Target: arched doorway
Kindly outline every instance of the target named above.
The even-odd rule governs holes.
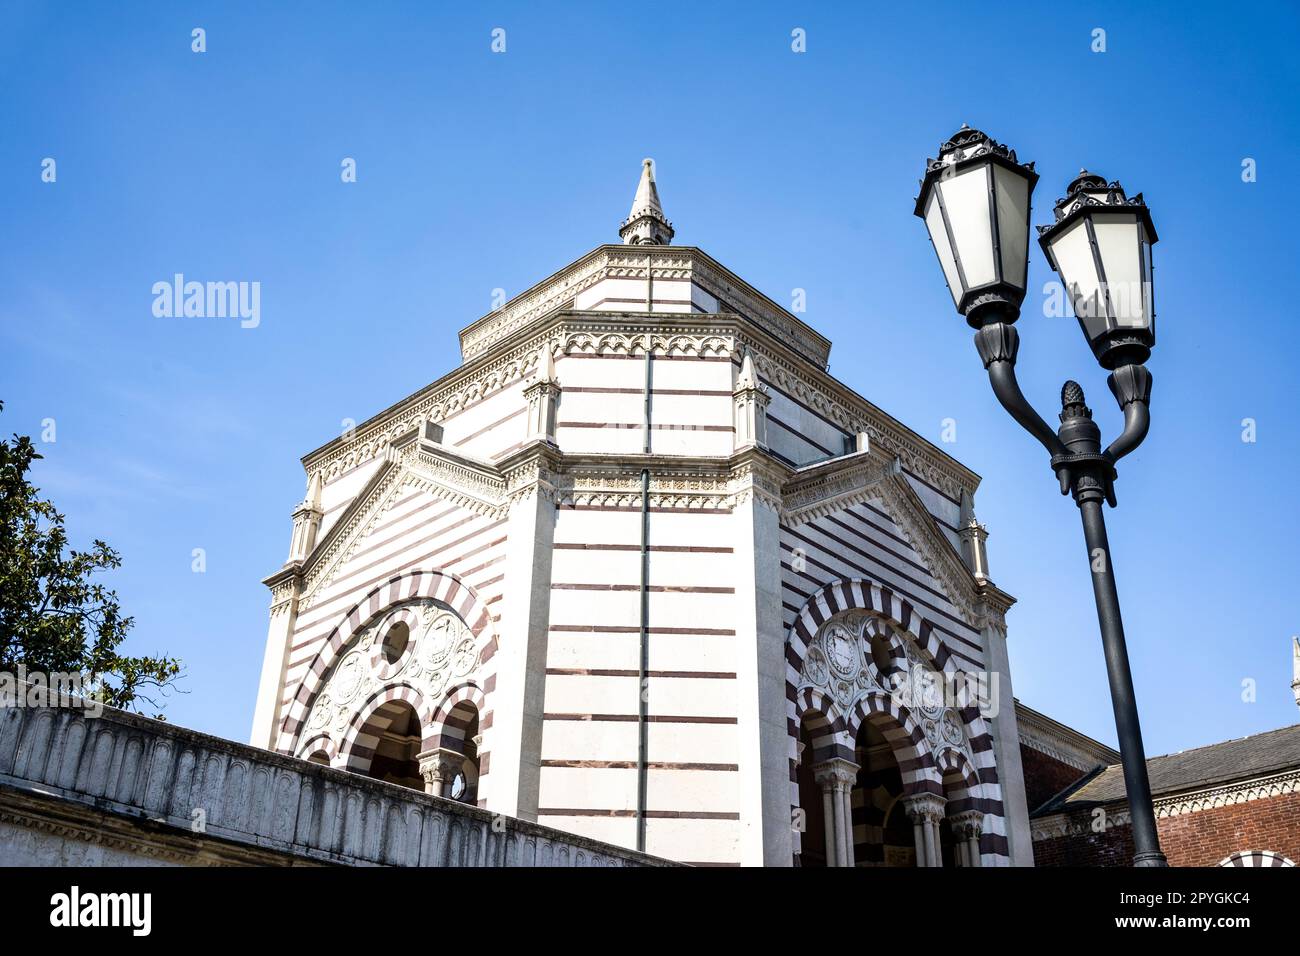
[[[800,724],[799,757],[796,773],[802,828],[800,835],[799,866],[820,868],[828,866],[827,853],[827,827],[834,824],[826,820],[823,808],[822,787],[816,780],[813,768],[816,750],[814,741],[817,724],[824,724],[825,720],[818,715],[806,715]]]
[[[357,733],[350,752],[349,769],[375,779],[423,791],[425,786],[417,756],[421,749],[421,725],[414,707],[405,700],[395,699],[387,702],[376,709]]]
[[[901,770],[893,749],[875,720],[867,719],[860,728],[856,742],[857,761],[860,767],[853,793],[852,805],[855,866],[912,867],[917,866],[913,828],[901,800],[904,790]]]

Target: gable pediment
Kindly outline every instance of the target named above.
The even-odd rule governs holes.
[[[793,527],[870,501],[888,515],[950,603],[973,626],[981,620],[979,585],[950,541],[939,528],[934,518],[909,482],[898,459],[876,451],[855,453],[797,469],[783,487],[783,522]]]
[[[398,501],[411,494],[428,494],[478,514],[497,516],[507,507],[507,481],[502,471],[490,462],[468,455],[412,432],[388,448],[385,461],[309,555],[302,568],[303,592],[300,605],[307,607],[369,535],[382,516]]]

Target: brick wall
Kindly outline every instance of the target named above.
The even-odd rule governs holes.
[[[1082,778],[1086,772],[1022,744],[1021,754],[1026,795],[1028,809],[1031,813],[1051,797]]]
[[[1162,848],[1172,866],[1214,866],[1231,854],[1245,850],[1272,850],[1300,864],[1300,792],[1159,819],[1158,828]],[[1085,833],[1034,842],[1035,863],[1039,866],[1128,866],[1133,852],[1130,828],[1126,825],[1106,830],[1103,834]],[[1090,823],[1092,815],[1085,813],[1075,817],[1082,825]]]

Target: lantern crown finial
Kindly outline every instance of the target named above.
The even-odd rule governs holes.
[[[1122,188],[1116,183],[1108,184],[1104,177],[1091,173],[1084,167],[1077,176],[1066,188],[1067,199],[1083,192],[1096,192],[1105,190],[1109,188],[1118,190],[1122,195]]]

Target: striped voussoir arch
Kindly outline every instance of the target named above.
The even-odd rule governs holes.
[[[421,618],[416,608],[408,606],[400,608],[390,614],[384,623],[385,633],[379,634],[371,648],[369,661],[372,672],[379,681],[386,681],[403,669],[416,651],[416,644],[413,640],[408,642],[403,652],[395,660],[389,660],[386,638],[394,626],[400,624],[405,625],[410,635],[416,633],[421,623]]]
[[[295,694],[284,717],[277,746],[277,752],[292,754],[313,701],[330,669],[356,633],[394,605],[416,599],[432,599],[444,605],[461,617],[482,647],[479,657],[484,692],[489,694],[494,690],[497,641],[488,607],[474,589],[449,572],[418,570],[400,574],[377,586],[345,613],[314,658]]]
[[[908,710],[888,694],[873,692],[857,701],[853,708],[848,721],[850,740],[855,742],[863,724],[869,720],[876,724],[888,743],[899,766],[904,786],[904,794],[909,796],[925,792],[943,795],[942,777],[936,768],[935,759],[925,735]]]
[[[969,810],[985,811],[985,805],[978,795],[982,792],[979,777],[967,756],[959,750],[949,748],[941,752],[936,762],[936,767],[944,785],[944,794],[947,799],[946,813],[950,815]]]
[[[432,725],[430,707],[417,689],[405,684],[397,684],[383,688],[371,696],[356,712],[349,723],[338,760],[342,768],[362,773],[369,769],[377,745],[383,734],[409,704],[419,719],[423,735],[421,750],[427,750]]]
[[[909,601],[885,587],[861,578],[836,580],[821,587],[807,599],[790,628],[786,645],[786,677],[787,723],[792,814],[798,806],[797,768],[800,724],[811,703],[810,691],[799,689],[805,655],[822,624],[851,609],[870,612],[904,632],[953,686],[963,686],[956,660],[934,627]],[[981,854],[992,863],[1009,862],[1009,857],[1001,789],[994,756],[992,736],[976,702],[965,699],[955,708],[964,723],[973,763],[960,777],[958,800],[962,809],[979,809],[986,815],[980,843]],[[897,756],[907,788],[944,795],[944,776],[949,776],[951,797],[953,771],[942,772],[914,719],[893,696],[872,694],[860,701],[841,732],[847,736],[844,742],[850,749],[863,720],[872,719],[882,726]],[[904,652],[895,637],[874,628],[867,633],[880,633],[890,641],[891,673],[901,669]]]
[[[486,696],[480,688],[470,682],[450,689],[433,715],[430,726],[432,735],[425,749],[444,748],[464,754],[466,734],[472,717],[465,715],[467,708],[460,706],[467,701],[478,714],[480,734],[485,730],[484,724],[489,723]],[[479,752],[480,776],[486,775],[486,752]]]
[[[798,693],[798,711],[800,720],[808,725],[811,741],[811,753],[803,755],[803,763],[816,764],[837,758],[850,761],[854,760],[854,740],[848,729],[847,723],[830,697],[817,688],[803,688]],[[798,741],[798,726],[794,733]]]
[[[1296,864],[1284,856],[1273,851],[1240,851],[1225,858],[1218,865],[1224,867],[1294,867]]]
[[[299,756],[303,759],[309,759],[317,753],[322,753],[326,756],[328,765],[337,767],[338,749],[337,743],[326,733],[322,733],[308,739],[300,749]]]

